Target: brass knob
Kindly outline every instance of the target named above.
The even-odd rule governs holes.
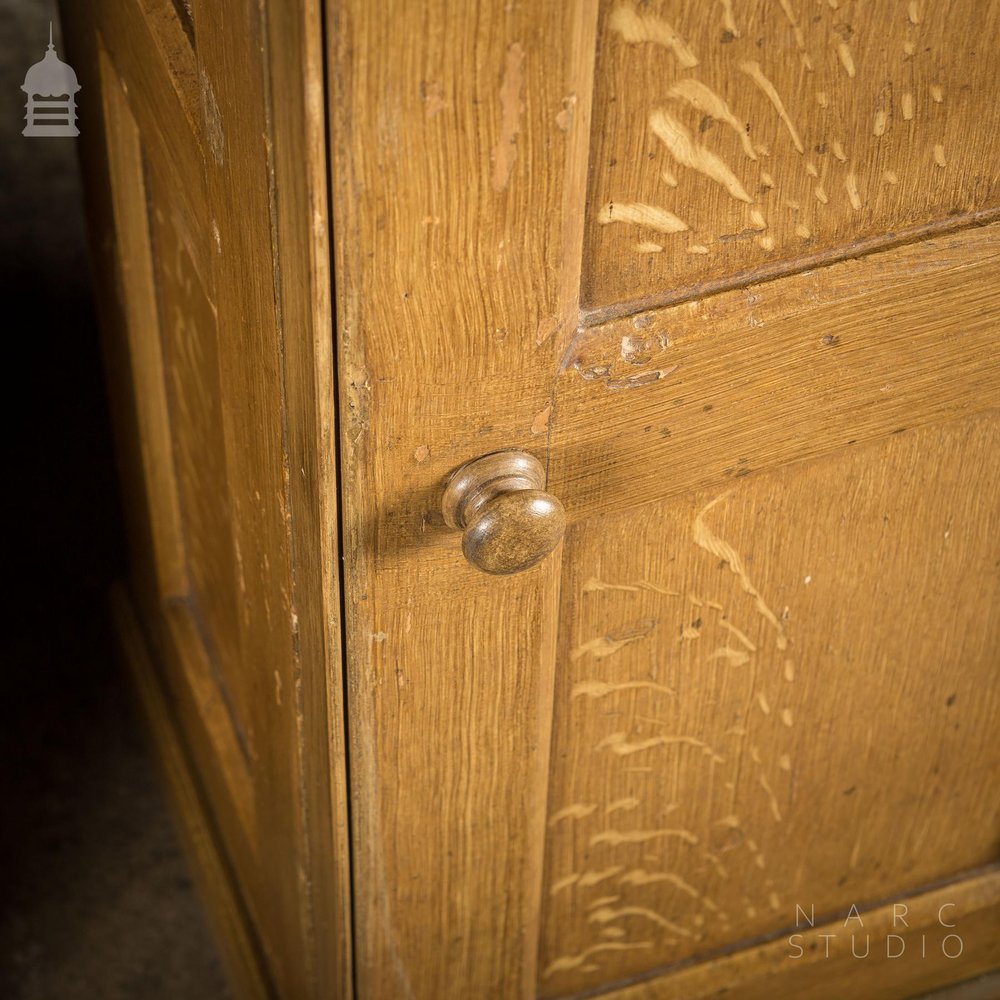
[[[450,527],[463,530],[463,553],[470,563],[487,573],[504,575],[519,572],[537,564],[557,546],[563,535],[566,524],[565,510],[559,500],[542,489],[545,484],[545,471],[538,459],[526,452],[511,450],[489,454],[472,460],[455,470],[447,484],[442,503],[443,518]]]

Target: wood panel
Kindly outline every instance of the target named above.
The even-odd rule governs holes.
[[[200,5],[183,20],[169,0],[139,4],[111,1],[66,12],[77,47],[71,55],[93,93],[114,87],[121,118],[132,122],[134,177],[111,176],[112,198],[102,190],[110,171],[100,153],[100,119],[80,135],[89,174],[94,242],[106,273],[121,274],[120,288],[102,288],[113,359],[137,344],[146,358],[158,354],[157,325],[166,344],[160,395],[172,399],[169,414],[158,413],[156,479],[142,475],[142,463],[127,462],[126,498],[141,522],[163,476],[178,481],[180,536],[172,538],[185,573],[183,588],[149,587],[148,546],[141,537],[131,556],[143,623],[211,806],[276,991],[288,996],[350,995],[349,884],[338,610],[335,477],[331,445],[332,341],[327,239],[321,10],[316,2],[265,9],[253,4]],[[152,207],[151,280],[142,285],[114,236],[108,201],[126,203],[133,225],[146,218],[146,189]],[[116,301],[153,284],[159,302],[158,323],[142,324]],[[132,420],[129,395],[151,391],[149,378],[140,386],[115,383],[121,421]],[[101,38],[112,70],[101,79],[89,70]]]
[[[149,552],[149,591],[170,598],[184,595],[189,590],[177,484],[173,461],[166,383],[161,346],[157,296],[147,208],[147,188],[139,130],[121,88],[120,80],[103,47],[93,54],[92,64],[101,82],[101,120],[104,125],[112,218],[118,243],[120,268],[111,274],[117,276],[123,327],[119,351],[127,360],[137,436],[135,446],[141,457],[141,479],[146,483],[145,525],[133,513],[132,546]]]
[[[329,223],[323,5],[319,0],[304,0],[295,4],[263,5],[268,128],[271,139],[270,190],[277,278],[277,316],[281,337],[291,546],[294,563],[292,589],[296,628],[295,735],[302,758],[303,833],[308,877],[304,889],[314,953],[315,996],[353,996],[351,929],[352,921],[341,606],[333,318]]]
[[[116,296],[122,312],[110,339],[109,355],[124,355],[132,385],[116,383],[119,431],[135,419],[140,434],[125,452],[142,458],[131,466],[133,488],[126,506],[134,523],[130,541],[133,561],[132,584],[163,656],[175,665],[166,678],[176,711],[202,769],[201,777],[219,812],[219,829],[239,876],[248,888],[255,883],[254,794],[246,741],[242,739],[231,699],[220,683],[218,660],[207,648],[204,621],[191,594],[191,578],[175,456],[177,435],[170,419],[160,313],[169,290],[162,287],[162,258],[154,253],[148,206],[148,184],[140,132],[127,101],[121,78],[99,36],[89,65],[101,80],[102,116],[95,124],[103,126],[117,238],[118,259],[113,262]],[[170,267],[181,260],[184,251],[171,243]],[[148,533],[139,524],[144,513],[149,518]],[[187,441],[191,427],[182,427],[179,437]],[[183,472],[197,474],[197,469],[181,462]]]
[[[661,303],[686,289],[750,279],[754,273],[796,270],[811,262],[853,255],[858,242],[890,243],[912,230],[997,205],[996,138],[1000,124],[994,51],[1000,41],[1000,8],[978,1],[870,3],[859,0],[728,0],[710,6],[691,0],[608,0],[602,5],[584,263],[583,304],[596,318]]]
[[[161,343],[148,336],[154,350],[162,351],[170,408],[166,430],[170,433],[173,449],[169,467],[175,469],[183,516],[183,548],[186,578],[185,596],[200,627],[202,644],[208,652],[221,698],[246,758],[256,757],[250,685],[240,654],[236,552],[232,530],[226,447],[223,435],[223,412],[235,402],[223,396],[220,385],[216,320],[217,312],[181,236],[166,192],[150,177],[148,198],[160,316]]]
[[[242,999],[256,1000],[275,996],[255,930],[246,908],[241,887],[224,840],[214,822],[219,800],[212,804],[206,800],[206,790],[192,762],[170,697],[159,682],[158,669],[151,655],[130,599],[123,589],[116,588],[112,596],[112,613],[122,659],[131,676],[145,721],[153,740],[157,759],[189,857],[195,860],[194,869],[201,893],[215,902],[208,914],[221,949],[227,973]]]
[[[700,1000],[737,995],[743,1000],[769,1000],[776,996],[793,996],[798,1000],[839,1000],[853,994],[869,1000],[898,1000],[919,995],[927,1000],[960,1000],[995,996],[997,982],[992,976],[982,992],[970,983],[968,995],[962,988],[924,995],[927,990],[994,969],[1000,961],[1000,875],[995,868],[976,876],[862,913],[848,911],[826,924],[809,927],[807,916],[800,917],[799,939],[792,935],[607,994],[610,1000]]]
[[[991,225],[648,313],[584,331],[567,357],[558,380],[551,436],[550,484],[574,519],[732,481],[744,475],[884,437],[897,431],[997,405],[1000,395],[996,342],[1000,310],[1000,227]]]
[[[505,582],[487,578],[463,563],[457,538],[444,530],[439,512],[441,481],[453,467],[478,454],[519,445],[544,454],[551,398],[552,334],[565,320],[574,329],[580,210],[585,176],[588,110],[597,5],[583,1],[562,5],[449,4],[435,0],[405,4],[349,0],[330,8],[333,210],[336,263],[351,772],[359,995],[371,997],[501,997],[530,994],[534,988],[558,568],[556,560]]]
[[[691,494],[621,515],[598,516],[576,526],[566,540],[555,710],[540,984],[546,995],[559,995],[697,957],[793,925],[796,903],[824,914],[894,896],[995,860],[999,803],[991,791],[1000,760],[993,729],[1000,703],[993,680],[1000,657],[1000,466],[1000,420],[994,413],[908,432],[810,464],[793,465],[708,493]]]

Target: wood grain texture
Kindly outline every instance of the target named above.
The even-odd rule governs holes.
[[[898,1000],[919,995],[955,980],[956,972],[969,978],[995,968],[1000,961],[1000,873],[994,868],[969,878],[864,912],[840,914],[840,919],[810,928],[803,918],[800,939],[783,938],[605,995],[611,1000],[700,1000],[737,995],[743,1000],[769,1000],[776,996],[793,996],[798,1000],[837,1000],[854,995],[877,1000]],[[960,988],[926,996],[926,1000],[961,1000],[967,994]],[[983,993],[971,987],[968,997],[994,997],[996,985],[994,980]]]
[[[139,522],[164,503],[156,493],[162,481],[176,480],[181,530],[171,538],[184,586],[150,586],[148,544],[138,532],[133,575],[143,619],[213,810],[277,992],[290,996],[350,995],[349,884],[337,581],[336,494],[332,425],[333,375],[328,257],[321,16],[316,2],[266,9],[243,2],[201,6],[183,22],[169,0],[138,5],[108,0],[67,14],[86,68],[103,46],[107,72],[86,77],[95,96],[103,89],[107,113],[85,135],[94,236],[105,269],[120,277],[103,288],[113,359],[135,353],[148,377],[115,382],[120,420],[135,419],[129,411],[169,397],[168,413],[156,409],[156,437],[141,423],[139,436],[156,461],[128,463],[127,498]],[[153,285],[158,309],[151,324],[118,303],[149,299]],[[130,242],[113,240],[127,208]],[[161,386],[149,359],[162,355]],[[98,155],[103,123],[110,154]]]
[[[783,0],[449,4],[446,0],[196,4],[182,17],[171,0],[73,7],[73,36],[106,44],[105,91],[114,87],[103,156],[86,131],[96,240],[111,347],[131,487],[137,605],[256,934],[275,993],[290,997],[446,998],[557,996],[657,976],[622,997],[766,995],[797,902],[830,919],[856,901],[882,941],[890,931],[882,901],[914,894],[915,933],[951,890],[969,924],[966,962],[929,961],[927,984],[965,977],[995,962],[996,873],[968,874],[996,860],[996,663],[1000,654],[997,291],[994,59],[1000,16],[992,5]],[[518,447],[536,456],[572,521],[566,541],[543,564],[511,578],[488,578],[466,564],[440,510],[448,474],[475,456]],[[797,996],[858,992],[855,967],[811,958],[783,974]],[[909,989],[912,966],[880,964],[879,990]],[[353,903],[349,887],[345,716],[349,717]],[[331,270],[336,277],[336,346],[330,317]]]
[[[629,318],[586,331],[572,352],[558,381],[551,440],[550,489],[563,500],[572,520],[730,481],[745,475],[884,437],[899,430],[994,406],[1000,398],[1000,367],[995,346],[1000,310],[1000,227],[991,225]]]
[[[149,591],[168,598],[186,594],[188,587],[177,482],[173,461],[168,409],[168,395],[161,348],[158,303],[147,213],[147,191],[139,130],[122,91],[118,75],[102,46],[91,58],[101,84],[102,118],[104,128],[113,225],[117,236],[121,264],[120,293],[122,316],[121,354],[126,357],[130,376],[122,380],[132,402],[142,471],[138,478],[145,483],[147,523],[132,529],[133,545],[146,548],[141,536],[147,533],[151,551]]]
[[[231,523],[231,507],[226,446],[223,434],[223,412],[229,401],[222,395],[220,383],[216,304],[211,300],[170,210],[170,196],[151,175],[146,184],[152,242],[157,250],[153,261],[160,315],[156,329],[161,337],[139,336],[161,355],[169,403],[169,418],[162,427],[172,441],[172,454],[166,467],[176,473],[184,530],[181,550],[186,580],[183,593],[170,596],[187,598],[197,610],[217,676],[223,709],[229,713],[244,754],[250,759],[256,757],[250,677],[243,668],[239,639],[238,567]]]
[[[304,0],[300,3],[263,5],[268,133],[271,141],[270,186],[277,293],[276,310],[282,350],[293,599],[295,614],[295,736],[301,758],[305,868],[303,903],[308,907],[314,967],[314,996],[352,997],[351,895],[340,576],[332,286],[332,269],[330,257],[323,16],[320,0]]]
[[[998,808],[990,789],[1000,761],[993,728],[1000,706],[994,680],[1000,653],[1000,473],[996,461],[1000,424],[995,413],[909,432],[819,462],[793,465],[711,493],[696,493],[621,515],[597,516],[573,528],[566,541],[553,745],[541,988],[554,996],[692,958],[792,925],[796,903],[822,914],[891,897],[995,860]]]
[[[207,802],[205,789],[190,759],[182,724],[175,715],[169,693],[164,690],[131,601],[124,589],[116,588],[112,595],[112,613],[121,657],[131,677],[146,724],[152,738],[157,760],[186,851],[203,897],[214,900],[208,916],[229,977],[240,997],[254,1000],[273,997],[274,992],[253,924],[246,910],[237,873],[233,871],[229,854],[215,826],[214,816],[219,801]]]
[[[445,529],[439,513],[446,476],[469,458],[509,447],[544,455],[553,334],[565,319],[575,329],[576,236],[587,160],[576,154],[586,143],[596,5],[451,5],[433,0],[403,5],[350,0],[330,8],[333,209],[336,261],[352,804],[355,853],[357,985],[363,997],[525,997],[534,990],[558,567],[557,557],[513,578],[488,578],[464,563],[457,535]]]
[[[662,0],[637,6],[632,0],[605,0],[602,11],[594,101],[592,165],[584,255],[583,306],[596,314],[647,307],[720,278],[731,283],[760,269],[801,270],[803,258],[828,259],[851,254],[857,241],[893,242],[899,232],[996,204],[998,189],[995,148],[1000,116],[993,52],[1000,41],[1000,9],[975,1],[891,3],[738,0],[710,5],[690,0]]]

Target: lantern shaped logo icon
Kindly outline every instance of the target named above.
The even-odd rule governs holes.
[[[22,134],[26,136],[77,136],[75,94],[81,89],[74,71],[70,66],[59,59],[52,41],[52,28],[50,22],[50,37],[48,47],[43,59],[29,68],[21,89],[27,94],[26,109],[26,125]]]

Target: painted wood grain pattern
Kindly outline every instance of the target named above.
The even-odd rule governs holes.
[[[276,311],[283,362],[284,435],[287,460],[295,641],[294,690],[289,692],[295,715],[295,740],[300,758],[303,808],[301,836],[304,861],[300,869],[301,905],[309,911],[309,947],[314,957],[313,996],[352,997],[351,893],[340,583],[332,283],[332,263],[330,258],[323,15],[321,0],[304,0],[300,3],[263,5],[268,134],[270,139],[270,193],[277,292]]]
[[[105,277],[115,291],[103,297],[105,336],[122,467],[127,482],[133,483],[126,508],[133,563],[131,587],[163,655],[178,665],[166,678],[179,720],[202,767],[201,779],[219,810],[218,824],[238,876],[252,883],[256,867],[254,796],[246,747],[231,700],[220,681],[218,661],[206,651],[204,632],[195,622],[177,479],[194,470],[182,468],[178,477],[173,451],[178,436],[185,440],[187,428],[172,428],[168,415],[168,388],[160,332],[159,306],[164,305],[157,259],[153,256],[147,190],[151,178],[143,168],[141,134],[125,96],[122,81],[105,48],[99,43],[80,65],[90,78],[101,80],[101,112],[95,119],[95,134],[105,136],[104,150],[86,147],[95,158],[106,155],[106,165],[94,170],[107,176],[110,188],[105,194],[116,209],[99,217],[114,220],[117,237],[118,260],[108,254],[116,245],[105,240],[99,245],[107,256]],[[182,259],[174,245],[170,265]]]
[[[1000,112],[993,52],[1000,41],[1000,8],[978,1],[891,3],[739,0],[708,5],[690,0],[663,0],[637,5],[631,0],[605,0],[602,13],[594,103],[592,165],[584,262],[583,305],[598,314],[661,302],[678,291],[768,268],[776,271],[801,269],[801,258],[850,255],[852,243],[868,238],[888,243],[901,231],[996,204],[1000,179],[995,163]],[[663,230],[653,213],[670,213],[680,223]]]
[[[129,375],[121,380],[129,402],[134,408],[136,440],[130,449],[138,452],[141,469],[135,478],[144,483],[144,510],[129,510],[132,547],[149,551],[149,572],[144,587],[151,595],[170,597],[184,595],[188,587],[177,482],[174,467],[168,413],[168,396],[161,348],[157,293],[147,212],[147,193],[139,131],[120,86],[119,77],[102,47],[91,55],[90,63],[101,82],[101,117],[106,135],[106,166],[110,189],[109,221],[113,222],[119,248],[121,336],[117,352]]]
[[[534,990],[559,557],[507,580],[489,579],[467,565],[439,513],[443,479],[464,460],[507,447],[545,453],[554,333],[566,318],[575,329],[579,217],[587,161],[574,151],[586,143],[597,5],[450,5],[434,0],[403,5],[351,1],[331,9],[333,221],[336,259],[351,772],[356,899],[357,984],[364,997],[525,997]]]
[[[548,826],[540,989],[552,997],[694,958],[793,925],[796,903],[823,913],[894,896],[994,861],[999,807],[991,788],[1000,763],[994,725],[1000,705],[994,674],[1000,653],[1000,470],[997,465],[1000,428],[995,412],[900,434],[869,446],[624,513],[591,518],[573,528],[565,543],[550,812],[567,818]]]
[[[994,868],[963,880],[855,915],[849,911],[829,923],[808,928],[794,944],[802,948],[801,956],[785,937],[608,994],[609,1000],[706,1000],[737,995],[742,1000],[770,1000],[777,995],[793,996],[798,1000],[838,1000],[851,995],[880,998],[922,996],[926,991],[993,970],[1000,961],[1000,873]],[[992,997],[996,986],[995,980],[983,993],[970,989],[973,996]],[[966,995],[958,987],[954,1000]],[[950,991],[942,993],[941,1000],[953,997]]]
[[[112,595],[112,613],[122,659],[131,676],[145,721],[154,742],[156,757],[187,854],[194,860],[193,870],[201,895],[213,901],[207,915],[219,944],[227,974],[241,999],[262,1000],[275,994],[255,929],[245,906],[238,871],[232,868],[233,857],[219,834],[215,817],[220,800],[208,801],[202,775],[195,770],[190,757],[188,728],[176,715],[170,695],[162,686],[157,665],[153,659],[131,600],[123,588],[116,587]]]
[[[332,442],[332,362],[320,12],[315,2],[272,9],[240,4],[203,6],[183,23],[174,4],[160,0],[140,6],[111,0],[68,14],[84,68],[103,44],[108,71],[87,76],[112,110],[81,136],[88,166],[95,243],[106,270],[121,278],[102,287],[112,358],[127,355],[129,341],[151,357],[161,350],[170,411],[156,431],[170,443],[158,452],[157,479],[141,476],[141,463],[129,462],[128,499],[135,504],[176,469],[183,538],[173,540],[186,577],[181,592],[150,586],[143,539],[133,555],[141,612],[211,804],[277,992],[300,997],[350,994],[349,885],[337,581],[336,492]],[[134,230],[146,226],[147,193],[152,234],[145,261],[123,256],[136,242],[116,245],[108,202],[128,203]],[[118,307],[149,290],[138,279],[145,264],[152,273],[160,313],[147,325]],[[142,384],[116,380],[119,418],[128,421],[135,391],[150,393],[149,378]],[[111,158],[133,166],[129,177],[109,169],[100,149],[104,124]],[[100,190],[106,177],[114,189],[110,198]]]
[[[551,435],[550,488],[563,500],[572,519],[638,505],[654,498],[725,483],[799,459],[830,453],[907,428],[995,406],[1000,400],[1000,368],[995,347],[1000,309],[1000,227],[991,225],[621,320],[585,332],[567,358],[559,380]]]
[[[167,467],[176,470],[184,528],[182,549],[186,575],[184,594],[202,619],[220,694],[220,708],[229,714],[246,758],[256,758],[252,705],[253,683],[243,666],[239,641],[239,594],[222,413],[230,403],[221,393],[215,305],[210,298],[171,216],[169,195],[152,176],[148,180],[149,215],[160,316],[156,329],[161,337],[144,336],[163,357],[170,416],[163,428],[171,437],[173,453]]]
[[[199,5],[194,18],[199,85],[208,154],[203,162],[212,217],[203,237],[215,242],[211,273],[218,313],[217,333],[220,357],[220,391],[229,404],[223,412],[234,540],[239,568],[241,659],[252,689],[253,726],[260,744],[268,749],[254,761],[259,859],[264,862],[255,915],[277,987],[282,994],[309,996],[317,993],[317,954],[313,944],[313,911],[306,888],[310,861],[302,755],[302,663],[299,658],[299,620],[296,602],[293,530],[287,426],[285,355],[280,311],[283,268],[275,253],[277,188],[272,131],[284,120],[269,110],[268,71],[264,57],[266,37],[261,8],[241,4]],[[326,746],[308,748],[328,759]],[[315,860],[336,861],[326,852]],[[321,660],[311,669],[325,670]]]
[[[135,492],[136,593],[279,995],[350,995],[352,918],[359,996],[428,998],[562,995],[692,963],[623,997],[711,996],[739,981],[762,996],[779,954],[754,936],[781,933],[800,901],[829,914],[853,900],[866,906],[995,860],[996,810],[985,790],[996,760],[997,560],[997,250],[993,59],[1000,14],[992,5],[731,0],[717,4],[580,0],[564,5],[409,3],[198,4],[184,20],[169,0],[71,6],[76,38],[105,38],[127,145],[110,144],[117,191],[91,194],[98,253],[115,280],[101,280],[122,422],[136,422],[136,390],[158,406],[154,351],[136,335],[155,284],[166,349],[172,434],[147,415],[124,439]],[[446,474],[473,456],[518,446],[538,455],[573,522],[565,546],[533,571],[497,581],[466,566],[438,511]],[[152,571],[151,498],[170,447],[178,474],[187,590]],[[934,983],[995,963],[995,872],[954,887],[970,923],[968,963],[927,965]],[[781,974],[804,997],[857,988],[850,968],[809,962]],[[348,889],[342,650],[349,696],[355,913]],[[147,199],[124,178],[135,175],[152,195],[154,239],[124,224]],[[334,219],[337,379],[334,385],[327,213]],[[91,178],[108,176],[108,158],[84,134]],[[344,637],[340,620],[338,506],[343,523]],[[921,928],[928,919],[940,889],[913,899]],[[331,204],[326,205],[324,113],[329,115]],[[907,976],[896,966],[878,971],[887,992]],[[147,362],[141,379],[130,369],[129,338]],[[146,272],[121,266],[136,247]]]

